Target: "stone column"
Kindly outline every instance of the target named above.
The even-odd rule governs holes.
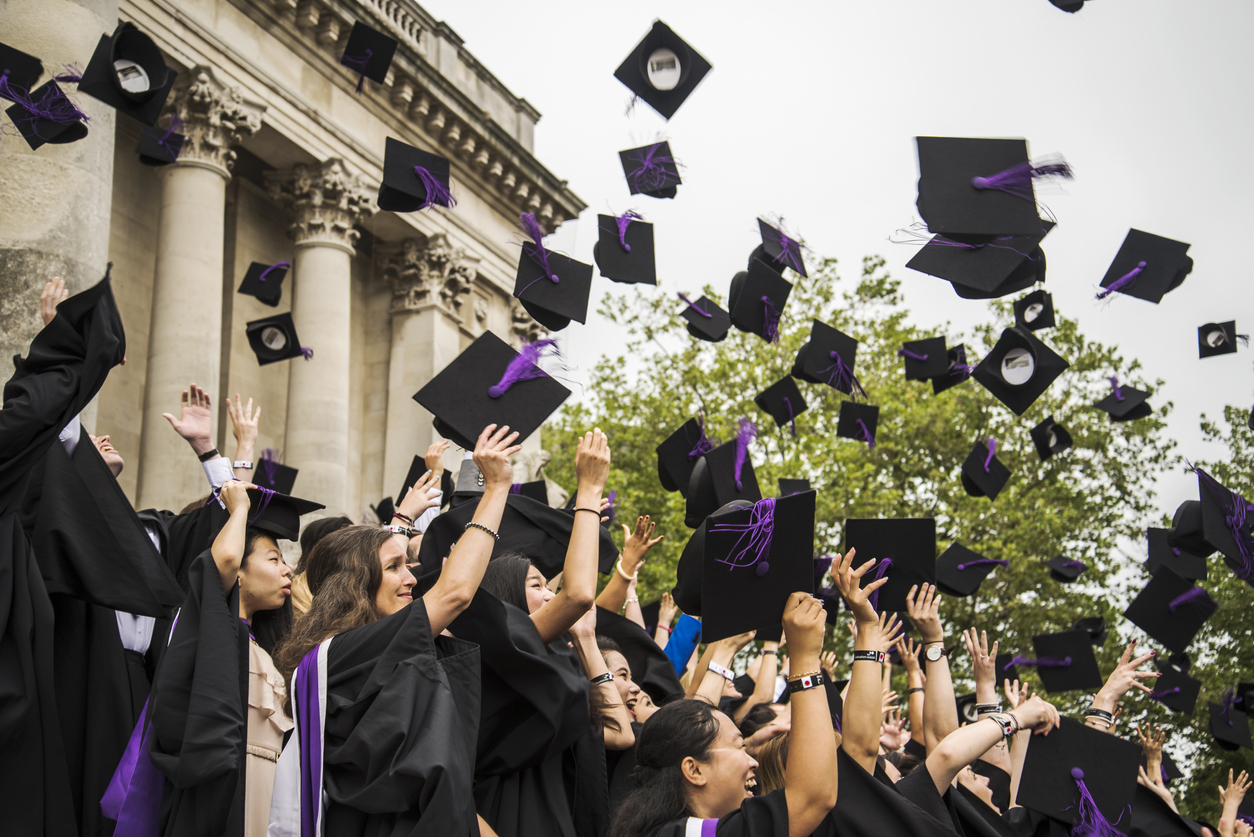
[[[319,164],[294,166],[291,170],[272,175],[267,182],[271,197],[291,210],[292,222],[288,233],[295,243],[291,284],[293,321],[302,344],[315,350],[312,359],[290,361],[284,463],[300,469],[298,494],[326,505],[328,514],[347,512],[351,325],[351,263],[359,234],[353,226],[374,212],[371,191],[360,176],[349,172],[342,160],[332,159]]]
[[[188,455],[187,444],[174,433],[161,413],[179,414],[179,395],[191,382],[206,388],[218,403],[221,344],[225,195],[235,156],[232,147],[261,128],[262,104],[245,101],[238,89],[221,84],[210,67],[197,67],[181,74],[167,109],[183,123],[179,131],[187,137],[177,162],[161,168],[161,206],[156,255],[138,489],[139,507],[178,508],[206,491],[202,468]]]
[[[108,255],[115,125],[115,110],[93,98],[77,95],[74,84],[61,85],[91,119],[87,138],[65,145],[45,145],[34,152],[18,135],[0,140],[0,253],[0,357],[11,375],[11,357],[26,354],[29,343],[42,327],[38,299],[44,283],[56,275],[65,279],[72,294],[98,282],[104,276]],[[39,84],[62,71],[62,63],[84,62],[92,53],[102,32],[112,32],[117,23],[117,0],[5,0],[0,3],[0,18],[4,21],[2,41],[42,60],[46,71]],[[11,106],[4,100],[0,109]]]
[[[413,237],[402,242],[400,251],[385,263],[383,276],[392,284],[392,336],[389,373],[383,495],[389,495],[399,489],[415,454],[420,454],[440,436],[432,426],[432,415],[411,399],[415,393],[460,354],[460,328],[470,314],[470,295],[479,259],[450,244],[446,235],[438,232],[424,241]],[[454,450],[446,454],[446,467],[456,471],[461,460]]]

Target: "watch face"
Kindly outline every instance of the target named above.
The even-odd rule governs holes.
[[[928,648],[926,652],[926,656],[929,661],[935,661],[939,660],[942,654],[942,648],[938,645],[933,645]]]

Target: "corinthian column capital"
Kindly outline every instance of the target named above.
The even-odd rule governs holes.
[[[541,324],[534,320],[517,298],[510,298],[511,330],[516,340],[521,344],[533,343],[541,338],[548,332]]]
[[[351,172],[342,160],[333,158],[317,164],[298,164],[285,171],[274,173],[267,177],[268,194],[292,213],[289,235],[298,245],[315,244],[338,247],[352,253],[359,236],[354,225],[373,214],[375,208],[371,192],[360,175]]]
[[[391,310],[393,314],[420,309],[432,305],[441,305],[451,313],[464,319],[462,309],[474,284],[479,258],[470,255],[462,248],[453,246],[445,233],[435,233],[425,240],[411,238],[403,241],[399,252],[386,262],[382,276],[392,284],[393,296]]]
[[[221,83],[210,66],[199,66],[182,75],[170,97],[169,109],[181,124],[179,130],[186,138],[179,155],[179,163],[201,163],[216,167],[228,176],[236,157],[233,147],[260,130],[265,104],[245,99],[238,88]]]

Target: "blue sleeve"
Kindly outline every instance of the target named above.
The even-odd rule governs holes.
[[[693,651],[697,646],[700,640],[701,628],[701,621],[684,613],[676,623],[665,649],[666,654],[670,660],[677,674],[682,676]]]

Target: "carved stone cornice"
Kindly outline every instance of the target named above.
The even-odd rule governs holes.
[[[351,252],[360,236],[354,225],[374,213],[373,193],[358,174],[350,172],[342,160],[333,158],[317,164],[298,164],[289,169],[267,175],[267,190],[271,198],[291,211],[292,221],[288,229],[289,236],[298,244],[320,244],[340,247]]]
[[[533,319],[517,298],[510,298],[511,330],[516,340],[521,344],[534,342],[540,339],[547,333],[547,329]]]
[[[233,147],[260,130],[265,104],[245,99],[238,88],[221,83],[210,66],[198,66],[181,75],[171,94],[167,108],[180,122],[179,130],[186,138],[180,151],[178,163],[186,164],[190,162],[208,164],[229,173],[237,156]]]
[[[462,307],[468,302],[480,259],[470,255],[462,248],[453,246],[444,233],[435,233],[424,241],[416,238],[405,239],[401,244],[400,251],[385,263],[383,275],[392,285],[393,295],[390,310],[392,314],[418,310],[434,305],[440,305],[461,320],[467,319]]]

